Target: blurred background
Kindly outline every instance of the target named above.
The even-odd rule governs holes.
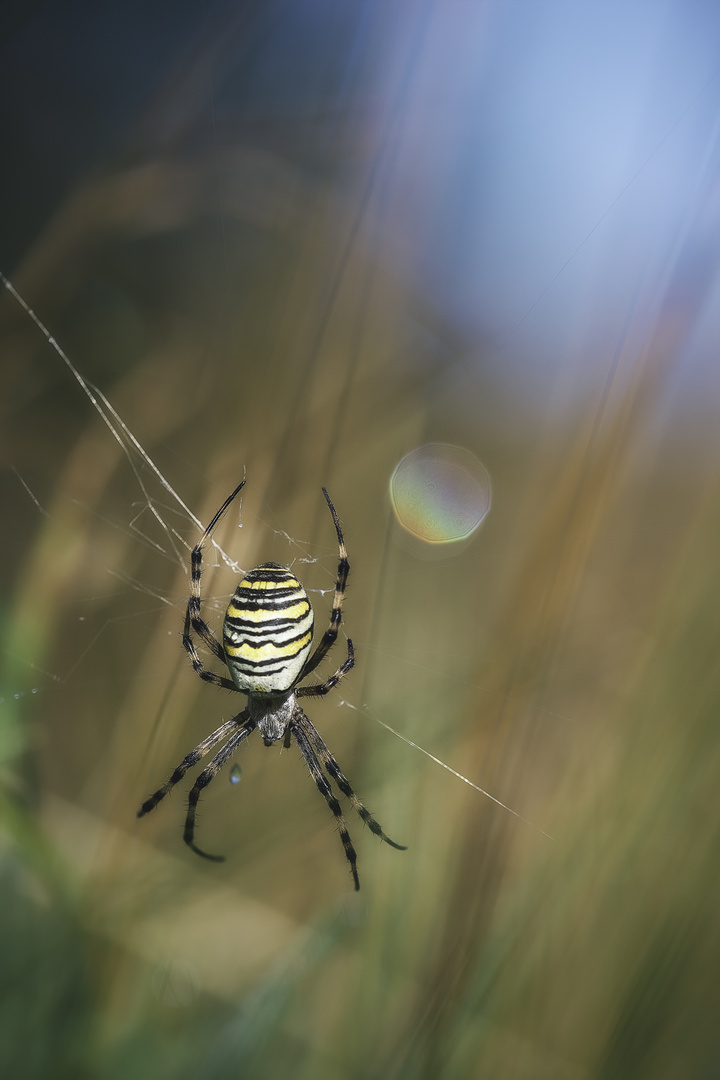
[[[3,639],[0,699],[0,1060],[7,1075],[38,1077],[528,1078],[711,1078],[720,1075],[718,788],[720,464],[718,325],[720,11],[704,2],[489,0],[106,3],[5,0],[0,25],[0,268],[65,352],[85,387],[7,289],[0,290],[0,352],[3,375]],[[335,692],[307,709],[360,796],[406,853],[381,845],[347,808],[363,889],[355,895],[335,826],[298,753],[250,739],[201,799],[197,841],[228,861],[206,864],[181,842],[189,776],[149,818],[135,811],[191,748],[240,708],[237,699],[195,677],[180,642],[192,547],[215,510],[244,475],[243,501],[224,520],[206,554],[205,617],[217,631],[238,570],[270,559],[294,567],[311,593],[320,630],[330,612],[338,545],[320,488],[327,485],[343,523],[351,565],[343,631],[355,641],[357,667]]]

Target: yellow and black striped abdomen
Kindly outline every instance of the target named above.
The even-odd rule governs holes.
[[[223,625],[223,644],[229,670],[235,685],[244,692],[282,692],[289,689],[297,678],[310,652],[312,642],[314,617],[306,591],[290,571],[276,563],[264,563],[248,573],[238,585],[226,613]]]

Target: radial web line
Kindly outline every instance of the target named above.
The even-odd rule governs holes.
[[[136,476],[146,498],[149,507],[163,528],[165,527],[153,505],[152,501],[142,482],[127,446],[120,434],[101,405],[99,399],[119,424],[123,432],[141,457],[157,477],[161,484],[176,501],[198,528],[202,529],[202,524],[195,516],[175,491],[103,394],[87,382],[75,367],[60,345],[37,315],[0,270],[0,281],[29,316],[67,366],[124,452]]]
[[[554,841],[554,838],[534,823],[505,804],[481,787],[421,746],[404,735],[376,716],[372,716],[372,719],[408,745],[422,753],[444,769],[525,823],[538,831],[549,839]],[[368,711],[354,706],[350,702],[344,701],[340,703],[358,711]]]

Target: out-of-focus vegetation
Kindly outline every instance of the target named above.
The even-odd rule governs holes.
[[[237,709],[236,700],[195,678],[179,641],[197,526],[133,446],[119,444],[58,354],[7,292],[0,294],[0,339],[5,391],[3,655],[0,712],[0,1062],[4,1076],[95,1078],[501,1078],[505,1080],[706,1080],[720,1069],[718,790],[720,470],[717,416],[717,86],[710,78],[720,26],[716,15],[669,4],[532,4],[342,5],[303,3],[12,7],[0,53],[4,139],[1,267],[92,385],[98,386],[182,501],[204,523],[246,471],[241,516],[223,522],[216,539],[244,569],[266,560],[293,564],[312,593],[319,628],[329,609],[338,553],[320,487],[327,485],[343,521],[352,567],[343,628],[354,640],[358,666],[336,692],[307,709],[361,796],[405,853],[382,846],[348,813],[363,888],[356,896],[332,819],[298,754],[250,739],[238,756],[240,783],[220,775],[201,800],[198,838],[227,862],[205,864],[181,843],[187,781],[146,820],[136,810],[194,744]],[[387,483],[403,454],[433,440],[472,452],[493,477],[493,511],[469,543],[421,550],[392,522]],[[209,550],[205,615],[216,628],[236,578]],[[513,809],[511,814],[382,726],[387,724]]]

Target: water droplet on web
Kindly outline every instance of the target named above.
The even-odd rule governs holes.
[[[232,785],[236,785],[240,782],[242,774],[241,768],[238,764],[234,764],[231,769],[229,775],[229,780]]]

